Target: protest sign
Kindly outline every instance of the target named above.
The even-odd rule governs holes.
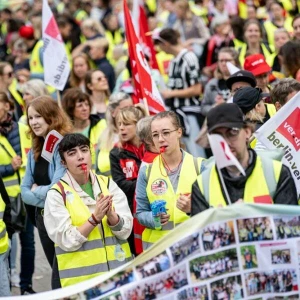
[[[283,151],[284,155],[281,161],[287,166],[288,166],[294,178],[298,193],[300,193],[300,151],[299,153],[300,145],[300,93],[297,93],[294,97],[277,112],[272,118],[256,131],[255,135],[259,141],[265,145],[269,149],[278,149]]]
[[[62,140],[63,136],[56,131],[55,130],[51,130],[46,137],[45,140],[42,151],[41,156],[49,162],[51,163],[55,150],[57,147],[60,141]]]
[[[181,224],[147,251],[131,262],[114,271],[70,287],[42,294],[32,295],[30,299],[101,299],[110,300],[145,299],[183,300],[192,299],[287,299],[299,299],[300,270],[300,207],[296,206],[244,204],[235,204],[224,208],[209,209]]]

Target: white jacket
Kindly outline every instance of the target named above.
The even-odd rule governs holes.
[[[48,234],[51,240],[55,243],[62,249],[66,251],[77,251],[87,239],[78,231],[76,226],[72,226],[70,214],[66,208],[61,194],[55,190],[49,190],[47,194],[44,210],[44,223]],[[119,239],[124,240],[128,238],[132,230],[133,222],[133,218],[128,203],[126,195],[123,192],[112,179],[110,179],[108,188],[111,195],[113,195],[113,204],[116,212],[119,216],[120,220],[119,223],[114,226],[110,226],[113,234]],[[61,179],[76,191],[85,204],[89,209],[92,214],[94,212],[96,201],[83,191],[79,185],[68,171]],[[92,183],[94,196],[95,200],[97,196],[101,192],[100,188],[93,172],[90,172],[90,178],[92,178]],[[102,230],[101,226],[98,227],[102,235]]]

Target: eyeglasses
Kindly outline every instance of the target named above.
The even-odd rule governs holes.
[[[5,74],[2,75],[4,76],[8,76],[6,77],[11,78],[13,76],[13,72],[9,72]]]
[[[219,134],[223,136],[226,139],[232,141],[236,140],[241,130],[240,128],[233,128],[229,129],[224,133],[215,132],[215,134]]]
[[[168,139],[169,138],[171,133],[176,131],[179,129],[176,129],[171,131],[167,130],[163,131],[159,133],[153,133],[152,135],[152,139],[154,140],[158,140],[160,135],[161,135],[164,140]]]
[[[225,63],[233,61],[233,59],[222,59],[217,61],[220,63]]]

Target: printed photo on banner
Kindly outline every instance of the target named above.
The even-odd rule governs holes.
[[[282,293],[294,291],[298,291],[298,283],[297,274],[295,269],[278,269],[280,270],[264,271],[252,272],[245,275],[245,279],[247,294],[249,296],[268,293]]]
[[[123,300],[124,298],[122,296],[120,291],[116,291],[118,292],[115,292],[109,295],[107,295],[103,297],[98,298],[96,299],[107,300]]]
[[[232,276],[223,278],[218,280],[211,283],[211,299],[216,300],[221,300],[236,299],[234,300],[244,299],[244,292],[243,292],[241,276],[237,275],[238,276]]]
[[[272,264],[291,264],[291,250],[289,249],[281,249],[277,250],[271,250]]]
[[[243,269],[249,269],[256,268],[258,267],[258,263],[257,258],[256,249],[255,245],[249,245],[247,246],[242,246],[240,249],[240,254],[241,256]]]
[[[203,249],[206,251],[214,250],[227,246],[234,244],[235,244],[234,225],[233,221],[227,221],[229,222],[221,223],[217,223],[209,226],[205,228],[202,232]]]
[[[85,293],[88,298],[89,299],[93,299],[88,297],[91,295],[95,295],[100,296],[108,293],[124,285],[131,283],[135,280],[134,273],[132,269],[128,269],[124,271],[122,271],[113,276],[109,279],[101,283],[93,288],[89,290],[85,291]]]
[[[160,299],[177,290],[187,285],[188,283],[187,272],[185,263],[183,264],[155,276],[151,278],[147,278],[146,280],[140,281],[136,284],[131,285],[127,289],[125,286],[124,297],[126,299]]]
[[[272,228],[271,219],[268,217],[263,217],[259,218],[255,218],[243,219],[237,220],[237,224],[239,240],[241,242],[251,242],[256,241],[273,240],[273,232]]]
[[[164,252],[157,256],[142,264],[137,266],[136,270],[140,279],[144,278],[160,273],[169,269],[171,265],[170,259],[165,250]]]
[[[224,275],[228,273],[234,272],[239,270],[239,267],[237,255],[237,249],[229,249],[212,254],[198,257],[190,261],[189,263],[192,281],[195,282],[212,278]]]
[[[197,299],[202,300],[207,300],[208,298],[208,290],[206,285],[201,285],[203,286],[199,286],[189,287],[184,289],[178,292],[176,298],[173,299],[180,300],[193,300]]]
[[[194,233],[196,234],[191,235],[184,239],[183,239],[176,243],[171,247],[170,246],[170,251],[171,251],[174,264],[177,264],[189,256],[198,252],[200,252],[199,237],[199,233]]]
[[[276,233],[277,239],[281,239],[292,238],[300,237],[300,217],[280,217],[276,218],[275,216],[274,221],[276,229]]]

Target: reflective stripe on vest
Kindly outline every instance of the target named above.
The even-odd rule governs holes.
[[[106,121],[105,119],[101,119],[96,125],[91,128],[90,132],[89,137],[91,144],[92,148],[91,146],[92,167],[92,170],[95,171],[96,169],[96,156],[97,148],[99,141],[100,137],[102,134],[107,125],[106,126]]]
[[[161,157],[160,155],[155,158],[152,164],[147,166],[146,174],[150,173],[146,189],[147,194],[150,204],[155,201],[162,199],[166,201],[166,208],[170,214],[170,218],[167,224],[163,226],[161,230],[158,230],[146,228],[143,232],[142,237],[143,242],[147,247],[142,249],[146,250],[149,245],[156,242],[165,235],[177,225],[189,219],[187,215],[176,207],[176,201],[181,194],[191,193],[192,185],[195,181],[199,172],[197,173],[193,156],[186,152],[185,151],[180,173],[178,185],[176,193],[173,189],[170,179],[166,174],[161,174],[161,170],[165,171],[161,161]],[[202,163],[203,158],[197,158],[198,171]]]
[[[270,45],[275,46],[275,36],[274,38],[275,31],[280,27],[278,27],[271,21],[265,21],[263,25],[265,29],[267,36],[269,46]],[[290,33],[294,32],[293,31],[292,22],[292,18],[288,17],[287,17],[284,22],[284,23],[283,27]]]
[[[31,141],[28,137],[26,133],[28,126],[20,123],[18,123],[19,134],[20,138],[21,149],[22,161],[22,165],[20,169],[12,175],[8,176],[2,178],[7,192],[10,197],[16,197],[20,192],[20,184],[18,175],[19,174],[21,181],[25,174],[25,169],[27,162],[27,154],[30,149],[31,145]],[[5,136],[0,135],[0,150],[1,164],[6,165],[11,164],[12,157],[14,157],[17,155],[13,148]]]
[[[259,203],[259,198],[265,196],[269,196],[273,198],[275,194],[279,178],[281,171],[282,165],[279,161],[264,158],[257,156],[256,164],[251,174],[247,180],[244,192],[243,198],[245,202],[250,203]],[[216,169],[215,164],[211,164],[197,179],[197,181],[201,192],[210,206],[214,207],[218,207],[220,205],[225,206],[227,205],[222,192],[221,187]]]
[[[62,287],[68,286],[94,277],[109,271],[124,264],[131,259],[131,253],[127,241],[117,239],[112,232],[107,223],[107,217],[104,217],[100,226],[96,226],[91,232],[88,237],[88,241],[83,244],[77,251],[65,251],[55,244],[55,248],[58,264],[60,279]],[[78,227],[85,223],[91,214],[88,207],[84,203],[75,190],[63,181],[60,181],[66,196],[66,207],[70,215],[72,225]],[[100,187],[101,192],[105,195],[109,195],[108,186],[109,180],[107,177],[101,176],[97,176],[97,181]],[[125,261],[117,261],[115,255],[116,245],[120,245],[125,254]],[[52,187],[61,194],[64,194],[57,184]]]
[[[1,254],[5,253],[8,249],[9,245],[8,235],[6,231],[6,226],[3,220],[4,213],[5,209],[5,203],[0,194],[0,254]]]

